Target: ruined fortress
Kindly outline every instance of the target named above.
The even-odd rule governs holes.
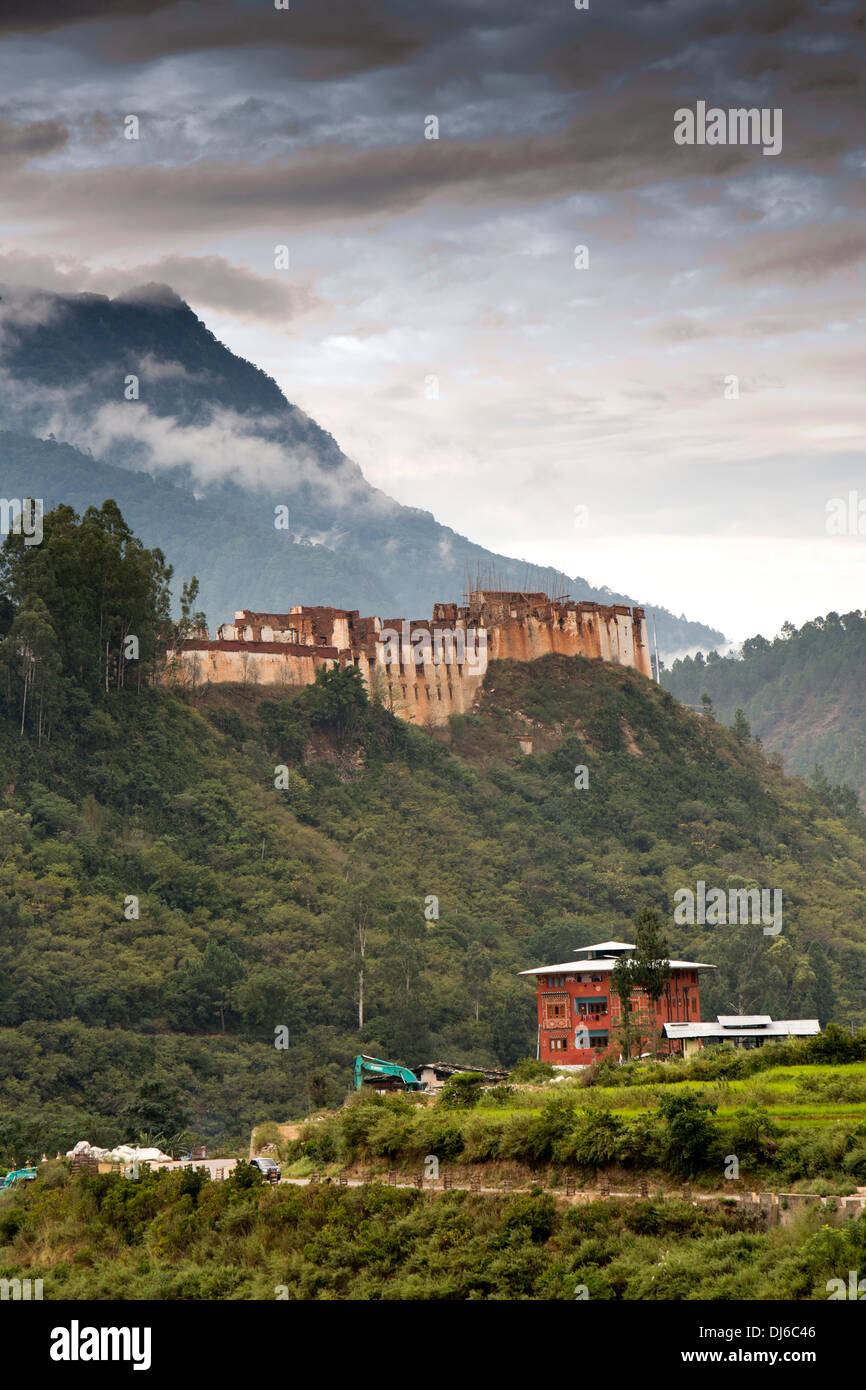
[[[470,713],[489,661],[508,659],[527,661],[552,653],[590,658],[630,667],[653,678],[644,609],[550,598],[544,593],[477,589],[470,591],[467,604],[436,603],[431,621],[361,617],[356,610],[297,605],[285,613],[236,611],[233,623],[221,624],[213,641],[206,632],[181,642],[167,653],[166,679],[183,684],[230,683],[292,687],[313,684],[319,667],[355,666],[367,684],[399,717],[422,724],[444,724],[450,715]]]

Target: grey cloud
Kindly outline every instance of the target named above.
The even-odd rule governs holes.
[[[180,298],[240,317],[286,325],[301,314],[309,313],[319,306],[320,300],[310,287],[293,281],[284,283],[278,271],[263,276],[214,254],[199,256],[166,255],[155,261],[123,267],[102,267],[95,271],[83,262],[58,262],[51,256],[17,251],[0,255],[0,280],[6,285],[74,293],[86,290],[139,301],[146,298],[178,303]]]
[[[794,93],[826,92],[841,97],[844,92],[862,88],[866,79],[863,63],[849,53],[834,55],[811,55],[808,66],[799,71],[790,86]]]
[[[272,4],[240,5],[227,0],[178,5],[175,0],[123,0],[108,7],[103,0],[74,0],[59,7],[51,0],[37,0],[35,7],[14,2],[5,6],[0,25],[0,34],[42,33],[87,23],[86,39],[105,57],[116,63],[137,63],[217,49],[236,49],[258,45],[281,49],[301,62],[308,77],[346,76],[406,61],[442,32],[459,24],[449,6],[401,6],[368,0],[332,0],[325,6],[313,0],[293,0],[289,10],[277,10]],[[157,15],[159,22],[141,23]]]
[[[60,4],[55,0],[4,0],[0,16],[0,35],[46,33],[92,20],[119,19],[129,17],[142,18],[177,5],[178,0],[63,0]]]
[[[792,230],[761,235],[743,249],[732,254],[729,260],[728,278],[745,283],[783,281],[788,282],[817,281],[837,272],[857,265],[866,258],[866,231],[861,224],[848,223],[832,224],[821,223],[799,227]]]
[[[257,416],[254,421],[231,410],[214,407],[205,423],[195,426],[185,425],[173,417],[154,415],[143,403],[104,405],[93,417],[77,415],[75,399],[58,394],[50,424],[51,431],[99,454],[110,454],[113,447],[133,439],[148,469],[155,473],[188,468],[195,482],[203,487],[226,480],[262,490],[285,490],[286,497],[297,487],[313,485],[330,504],[350,517],[356,509],[386,516],[394,512],[397,504],[366,481],[355,463],[343,457],[336,467],[323,468],[314,450],[301,446],[287,447],[263,436],[262,431],[281,425],[279,419]]]
[[[433,196],[465,203],[534,202],[588,193],[626,191],[666,180],[719,177],[754,165],[757,151],[747,146],[679,147],[673,143],[673,110],[671,101],[654,99],[601,110],[553,135],[455,141],[443,140],[358,150],[346,144],[307,148],[290,157],[253,166],[206,159],[177,169],[144,165],[22,174],[6,188],[7,205],[17,205],[18,214],[62,228],[75,225],[95,243],[109,237],[180,233],[198,237],[204,225],[211,236],[250,226],[286,228],[337,217],[379,215],[415,209]]]
[[[184,299],[243,317],[285,323],[315,308],[320,301],[310,288],[292,283],[281,283],[279,271],[267,277],[232,264],[222,257],[213,255],[183,257],[169,255],[145,266],[136,267],[125,273],[128,279],[139,280],[144,272],[165,277]]]
[[[68,142],[69,132],[64,124],[55,120],[47,120],[24,124],[17,124],[0,119],[0,161],[18,163],[52,154],[65,147]]]
[[[858,394],[862,393],[863,367],[862,339],[836,351],[822,350],[820,354],[813,354],[803,359],[808,369],[817,375],[831,376],[835,380],[850,382],[852,388],[856,389]],[[862,470],[862,454],[859,468]]]
[[[50,324],[57,314],[57,302],[54,296],[36,290],[3,283],[0,287],[0,348],[2,348],[4,337],[7,331],[22,327],[44,326]],[[9,384],[8,378],[3,381],[4,396],[8,395]]]
[[[777,35],[816,15],[816,7],[807,0],[748,0],[744,3],[732,3],[728,0],[724,7],[713,4],[705,14],[696,20],[693,31],[696,37],[711,37],[723,35],[741,36],[747,33],[766,35]]]
[[[676,344],[716,336],[718,331],[716,327],[682,316],[666,320],[654,328],[654,335],[663,341],[672,344]]]

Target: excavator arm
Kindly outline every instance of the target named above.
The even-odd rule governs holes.
[[[399,1078],[407,1090],[418,1090],[422,1088],[422,1084],[409,1069],[399,1064],[361,1054],[355,1057],[354,1071],[355,1089],[360,1090],[365,1079],[371,1080],[378,1076]]]

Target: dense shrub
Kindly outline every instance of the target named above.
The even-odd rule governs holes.
[[[415,1127],[415,1142],[421,1153],[433,1155],[442,1160],[454,1160],[463,1152],[464,1142],[461,1126],[457,1118],[435,1106],[422,1114]]]
[[[530,1118],[525,1134],[524,1161],[534,1164],[548,1163],[561,1156],[561,1147],[572,1129],[575,1115],[574,1102],[566,1097],[554,1094],[546,1100],[541,1111]]]
[[[477,1105],[482,1095],[483,1076],[479,1073],[465,1072],[448,1077],[442,1089],[436,1103],[447,1109],[470,1109]]]
[[[666,1168],[673,1174],[691,1176],[701,1171],[719,1153],[719,1133],[711,1117],[716,1111],[715,1103],[705,1104],[692,1092],[674,1092],[660,1096],[659,1110],[663,1123],[663,1155]]]
[[[584,1168],[595,1170],[617,1161],[620,1155],[620,1147],[625,1130],[624,1121],[606,1111],[585,1107],[580,1113],[572,1130],[557,1146],[557,1158],[570,1161]]]
[[[731,1152],[738,1158],[741,1164],[746,1162],[759,1163],[772,1156],[778,1149],[777,1138],[781,1132],[780,1128],[761,1107],[735,1111],[733,1125],[730,1135]]]
[[[42,1277],[46,1299],[272,1299],[280,1289],[291,1299],[343,1298],[364,1301],[432,1299],[573,1299],[582,1285],[591,1298],[827,1298],[827,1279],[843,1278],[866,1263],[866,1222],[861,1218],[835,1230],[826,1226],[826,1211],[807,1212],[792,1226],[765,1231],[760,1211],[709,1208],[673,1199],[633,1203],[606,1201],[568,1207],[537,1189],[511,1196],[481,1196],[455,1191],[434,1196],[378,1184],[346,1189],[328,1182],[308,1188],[262,1184],[246,1165],[224,1183],[211,1183],[190,1172],[143,1173],[137,1182],[114,1175],[68,1177],[49,1189],[41,1181],[5,1196],[0,1207],[0,1269],[5,1277]],[[373,1106],[380,1119],[402,1120],[398,1111]]]

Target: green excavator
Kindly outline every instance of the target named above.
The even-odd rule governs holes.
[[[373,1083],[377,1077],[391,1077],[402,1081],[404,1090],[418,1091],[423,1088],[422,1083],[409,1069],[399,1064],[360,1054],[355,1057],[354,1070],[355,1089],[360,1091],[364,1082]]]

